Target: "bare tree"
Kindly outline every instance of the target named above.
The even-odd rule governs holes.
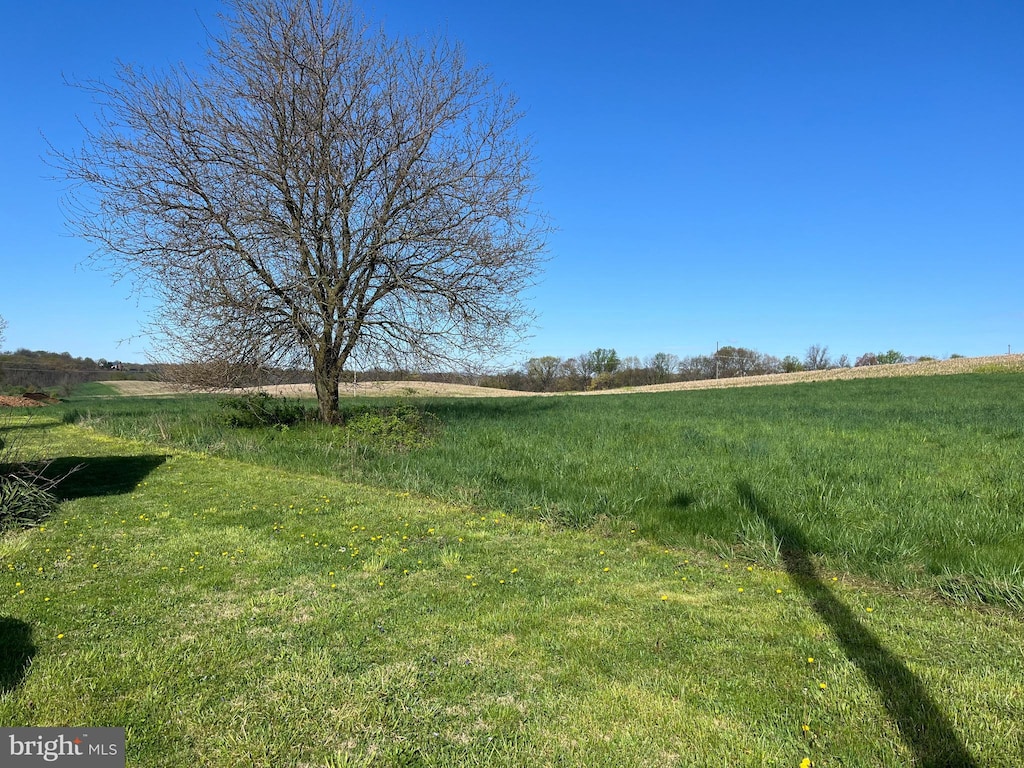
[[[825,370],[832,367],[832,362],[830,357],[828,347],[816,344],[809,347],[806,352],[804,362],[804,368],[807,370]]]
[[[0,344],[1,346],[4,340],[7,325],[7,321],[0,315]]]
[[[544,392],[553,391],[555,386],[562,363],[561,359],[555,356],[543,356],[528,359],[524,366],[531,390]]]
[[[365,24],[349,5],[333,0],[230,0],[223,33],[212,38],[206,69],[196,73],[180,67],[156,75],[124,65],[113,83],[89,80],[78,85],[92,94],[102,110],[79,151],[54,151],[56,164],[73,184],[67,201],[73,230],[98,245],[96,258],[155,291],[161,307],[152,323],[167,358],[185,364],[178,370],[233,371],[269,366],[311,365],[323,420],[337,420],[339,377],[346,364],[466,363],[509,351],[532,319],[519,297],[536,272],[549,226],[534,205],[530,146],[517,134],[520,115],[513,97],[481,68],[468,66],[460,48],[438,38],[424,43],[392,39]]]
[[[647,366],[653,372],[654,383],[662,383],[668,381],[673,374],[678,370],[680,363],[679,358],[674,354],[659,352],[650,357],[647,362]]]

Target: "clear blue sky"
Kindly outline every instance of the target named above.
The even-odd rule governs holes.
[[[517,93],[527,113],[522,127],[534,136],[542,203],[559,229],[550,240],[550,260],[530,300],[541,319],[519,358],[548,354],[566,357],[597,347],[614,347],[620,355],[699,354],[728,343],[798,357],[813,343],[850,356],[892,348],[916,355],[982,355],[1024,350],[1024,3],[1013,0],[807,2],[747,0],[589,2],[442,0],[373,0],[360,6],[395,35],[443,31]],[[5,349],[23,347],[112,359],[143,360],[147,340],[135,336],[146,309],[110,278],[80,265],[90,247],[67,236],[59,203],[61,188],[43,162],[45,137],[66,150],[82,138],[77,120],[90,121],[93,108],[61,78],[109,77],[116,59],[151,66],[202,63],[203,23],[215,25],[219,5],[211,0],[58,0],[5,4],[0,40],[3,77],[0,81],[0,314],[9,321]]]

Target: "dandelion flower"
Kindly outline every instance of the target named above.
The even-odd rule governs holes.
[[[808,656],[807,661],[809,664],[813,664],[814,663],[814,659],[813,657],[809,657]]]
[[[823,682],[819,684],[819,689],[825,691],[823,690],[827,690],[827,684]]]
[[[668,600],[668,596],[663,594],[661,597],[662,602],[663,601],[667,601]]]

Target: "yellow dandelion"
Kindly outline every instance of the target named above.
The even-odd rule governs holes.
[[[741,587],[739,588],[738,589],[738,593],[743,593],[744,591],[745,590]]]
[[[807,661],[809,664],[813,664],[815,660],[814,657],[809,657],[808,656]]]
[[[662,601],[666,601],[668,600],[668,596],[663,594],[662,596],[661,594],[661,599]]]
[[[819,684],[819,689],[825,691],[823,690],[827,690],[827,684],[823,682]]]

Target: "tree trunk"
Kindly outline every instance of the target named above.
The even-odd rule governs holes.
[[[319,405],[320,418],[323,423],[336,424],[339,420],[339,389],[341,369],[340,359],[320,359],[314,360],[313,373],[314,383]]]

